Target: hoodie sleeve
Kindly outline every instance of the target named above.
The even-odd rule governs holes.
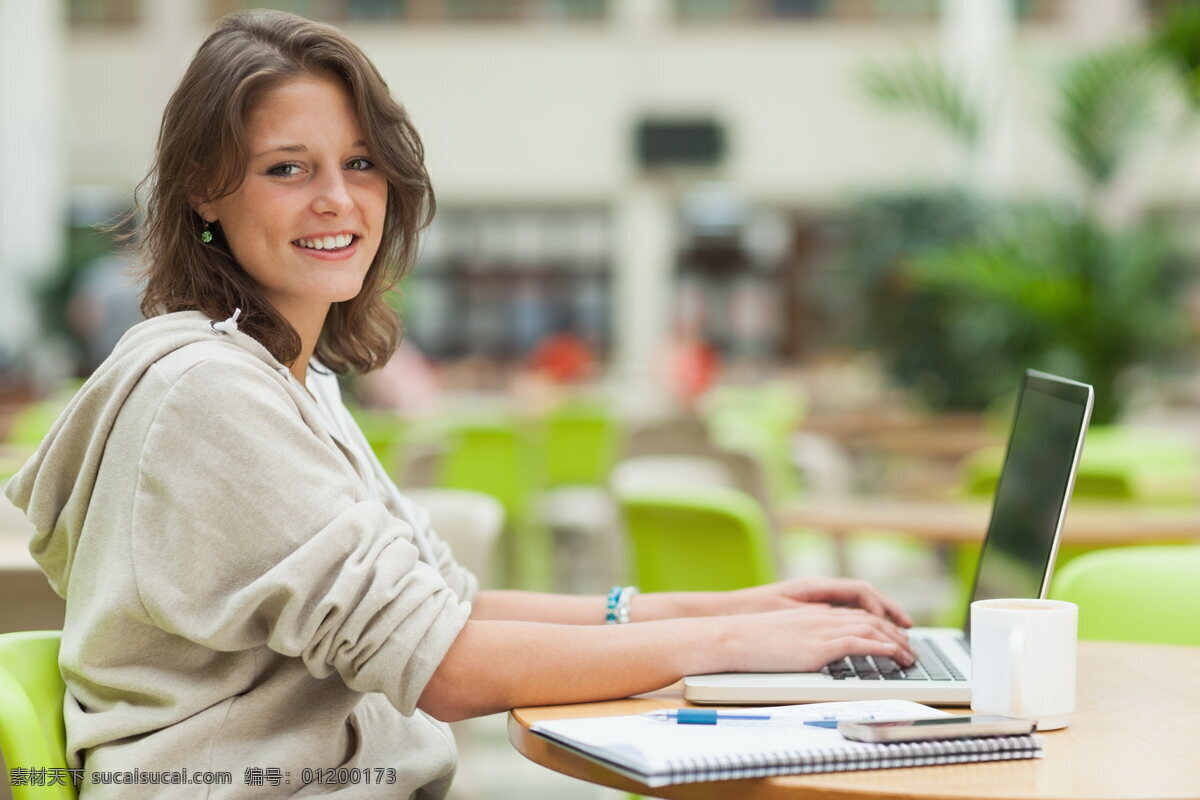
[[[392,514],[404,520],[416,529],[416,542],[423,538],[427,545],[426,560],[435,566],[461,600],[473,603],[479,591],[478,578],[455,560],[449,544],[438,536],[428,512],[403,495],[377,457],[357,422],[342,401],[340,387],[336,377],[331,374],[319,375],[309,376],[310,385],[315,385],[348,435],[354,438],[360,452],[374,472],[381,499]]]
[[[477,577],[457,561],[449,543],[442,539],[433,525],[430,513],[402,494],[394,484],[389,487],[389,496],[385,501],[391,503],[390,508],[394,514],[406,520],[423,535],[429,547],[429,556],[443,577],[461,600],[474,604],[479,592],[479,582]],[[382,479],[390,482],[390,477],[382,472]]]
[[[335,672],[353,690],[382,692],[402,713],[412,713],[423,689],[467,619],[469,611],[435,568],[419,560],[410,526],[364,494],[356,473],[333,443],[312,430],[286,386],[268,370],[237,359],[203,360],[179,376],[167,391],[147,435],[142,452],[132,534],[134,569],[142,603],[155,624],[167,631],[216,650],[240,650],[265,645],[282,654],[300,658],[315,677],[324,678]]]

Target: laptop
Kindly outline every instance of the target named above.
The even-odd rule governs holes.
[[[1045,598],[1049,586],[1058,544],[1093,403],[1093,389],[1088,385],[1027,369],[1021,385],[1004,462],[995,493],[991,518],[980,556],[970,601],[997,598]],[[912,628],[908,636],[920,660],[907,670],[889,659],[865,656],[843,659],[813,673],[737,673],[689,676],[684,681],[684,698],[699,704],[774,704],[891,698],[945,705],[969,705],[970,698],[969,602],[963,628]]]

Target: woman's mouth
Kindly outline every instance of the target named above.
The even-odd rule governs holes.
[[[342,250],[350,246],[358,237],[351,234],[340,234],[335,236],[328,236],[313,238],[304,238],[293,241],[294,245],[307,249],[326,251],[333,251]]]
[[[326,260],[336,259],[348,257],[357,250],[357,245],[361,237],[350,234],[338,234],[340,235],[311,238],[303,238],[292,241],[291,245],[307,255]]]

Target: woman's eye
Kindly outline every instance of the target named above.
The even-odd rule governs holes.
[[[352,170],[359,171],[364,171],[372,169],[375,165],[368,158],[359,157],[350,160],[347,164],[347,167]]]
[[[284,163],[268,169],[268,174],[279,176],[290,176],[295,175],[300,168],[299,165],[292,163]]]

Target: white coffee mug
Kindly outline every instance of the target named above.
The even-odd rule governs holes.
[[[994,599],[973,602],[971,606],[971,655],[972,709],[977,712],[1035,719],[1039,731],[1065,727],[1075,707],[1076,653],[1078,607],[1071,602],[1036,599]]]

